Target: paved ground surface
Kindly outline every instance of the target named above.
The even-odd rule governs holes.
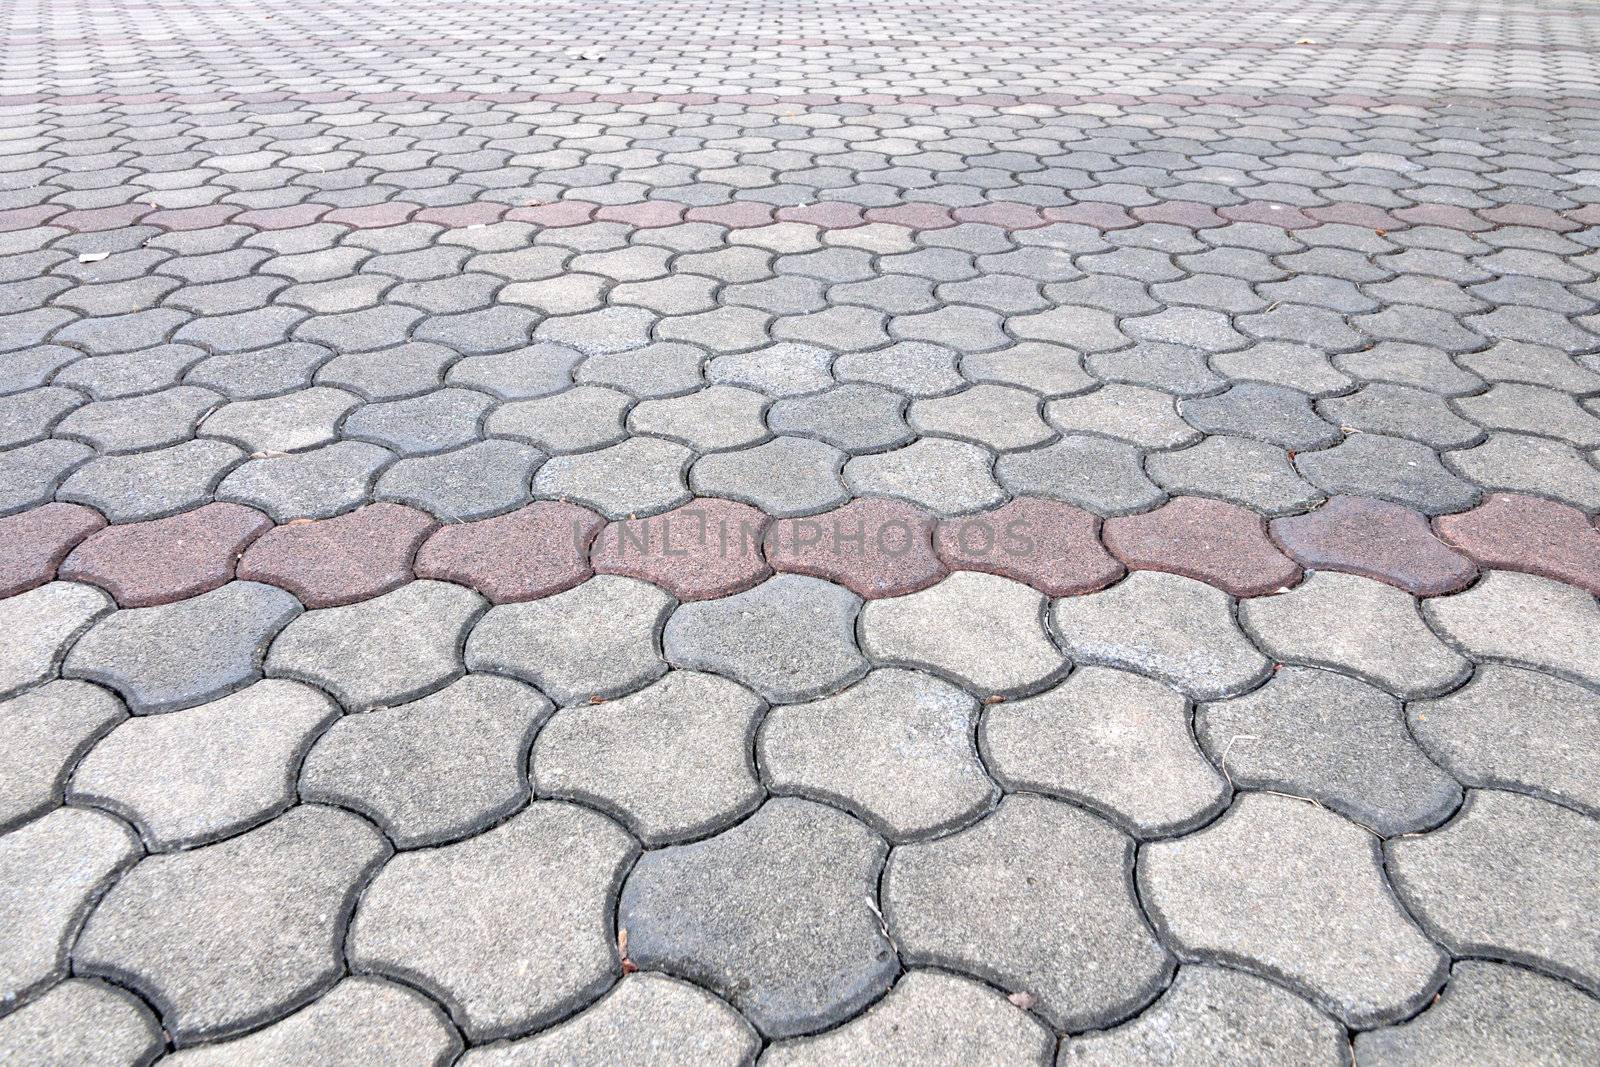
[[[1600,530],[1600,8],[1568,2],[569,3],[23,0],[9,6],[0,82],[0,1058],[2,1064],[1050,1063],[1593,1063],[1600,1059]]]

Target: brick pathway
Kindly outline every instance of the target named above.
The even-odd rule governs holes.
[[[378,0],[21,0],[7,8],[0,91],[0,1064],[557,1064],[1595,1064],[1600,1035],[1600,10],[1587,3],[1311,0],[604,3]]]

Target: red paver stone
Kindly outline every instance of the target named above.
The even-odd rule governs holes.
[[[1108,550],[1132,569],[1164,571],[1198,579],[1238,597],[1260,596],[1292,584],[1300,577],[1300,569],[1271,542],[1265,521],[1253,511],[1226,502],[1200,497],[1178,497],[1150,513],[1107,519],[1102,535]]]
[[[864,215],[869,221],[903,225],[913,229],[936,229],[949,227],[955,224],[949,209],[939,205],[918,203],[868,209]]]
[[[219,204],[177,209],[161,209],[141,218],[141,225],[152,225],[171,231],[202,229],[222,225],[246,209],[235,205],[224,205]]]
[[[1281,547],[1307,569],[1342,571],[1361,575],[1391,584],[1419,596],[1439,595],[1464,588],[1477,574],[1471,561],[1436,538],[1423,515],[1397,504],[1365,497],[1335,496],[1319,509],[1308,514],[1273,520],[1270,532]]]
[[[820,202],[815,204],[779,208],[775,214],[778,220],[807,223],[827,228],[852,228],[863,224],[863,208],[858,205],[841,202]]]
[[[1530,227],[1565,232],[1581,228],[1580,224],[1549,208],[1533,205],[1518,204],[1499,206],[1478,211],[1479,216],[1495,224]]]
[[[62,563],[59,574],[64,579],[90,583],[107,590],[121,607],[144,607],[174,602],[214,589],[232,580],[240,553],[273,524],[269,518],[254,509],[231,503],[212,503],[182,514],[155,520],[107,527],[86,538]]]
[[[234,217],[233,222],[265,230],[292,229],[313,224],[331,211],[329,205],[306,203],[281,207],[246,211]]]
[[[555,203],[517,207],[508,212],[506,218],[515,221],[522,221],[549,227],[563,227],[580,225],[588,222],[599,205],[580,201],[563,201]]]
[[[277,585],[293,593],[310,609],[344,605],[375,597],[412,580],[411,561],[435,523],[429,515],[407,506],[379,502],[330,519],[292,522],[269,530],[246,551],[239,564],[237,577]]]
[[[1437,517],[1434,521],[1439,536],[1485,566],[1531,573],[1561,580],[1600,596],[1600,517],[1592,524],[1581,511],[1552,501],[1519,494],[1492,494],[1479,506],[1465,513]]]
[[[1042,213],[1046,219],[1056,222],[1081,224],[1104,230],[1111,230],[1135,226],[1139,223],[1120,205],[1095,202],[1084,202],[1066,206],[1045,208]]]
[[[477,521],[443,526],[431,535],[415,556],[416,577],[448,580],[469,586],[497,604],[540,599],[576,586],[594,573],[588,561],[590,545],[603,526],[604,519],[585,508],[565,502],[539,501],[507,514]]]
[[[1468,209],[1454,205],[1436,204],[1421,204],[1396,210],[1392,213],[1402,221],[1419,226],[1430,226],[1471,231],[1479,231],[1492,228],[1492,224],[1479,218]]]
[[[990,224],[1012,230],[1036,228],[1045,225],[1046,221],[1038,208],[1032,205],[1013,203],[991,203],[982,205],[955,208],[953,212],[954,217],[961,222]]]
[[[52,581],[60,563],[79,542],[107,524],[98,512],[79,505],[53,502],[0,519],[0,597],[9,597]]]
[[[1358,203],[1337,203],[1331,205],[1305,208],[1304,214],[1325,224],[1343,224],[1379,230],[1406,228],[1406,224],[1386,211],[1373,205]]]
[[[775,521],[764,540],[767,559],[776,571],[810,575],[841,584],[866,600],[905,595],[932,585],[949,572],[933,548],[934,518],[907,502],[880,499],[857,499],[836,509],[813,516]]]
[[[675,225],[681,221],[686,210],[684,205],[663,201],[645,201],[637,203],[601,206],[594,217],[600,221],[614,221],[640,228],[654,228]]]
[[[773,572],[762,554],[762,540],[771,517],[748,505],[716,498],[700,498],[650,518],[609,522],[593,543],[591,559],[595,572],[633,577],[652,582],[684,602],[722,597],[753,587]]]
[[[327,213],[322,221],[362,228],[381,228],[403,224],[416,212],[420,210],[421,205],[412,202],[392,201],[383,203],[338,209]]]
[[[773,221],[774,207],[754,202],[741,202],[689,209],[685,218],[693,222],[705,222],[735,228],[746,228],[767,225]]]
[[[1138,206],[1131,209],[1131,214],[1141,222],[1154,223],[1165,223],[1198,230],[1218,227],[1226,224],[1227,220],[1221,217],[1214,206],[1194,201],[1165,201],[1152,205]]]
[[[417,213],[416,221],[432,223],[449,227],[463,227],[475,225],[487,225],[499,222],[508,210],[508,205],[482,201],[425,208]]]
[[[1092,514],[1069,504],[1046,499],[1023,497],[983,514],[943,520],[934,535],[937,554],[951,570],[984,571],[1023,582],[1049,596],[1080,595],[1105,587],[1124,575],[1124,565],[1107,553],[1099,538],[1100,520]]]

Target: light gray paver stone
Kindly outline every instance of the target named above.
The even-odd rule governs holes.
[[[725,997],[768,1037],[781,1038],[823,1027],[849,1017],[891,985],[897,966],[893,948],[881,930],[873,895],[886,850],[884,843],[855,819],[826,806],[795,798],[777,798],[733,828],[707,840],[646,853],[629,876],[622,893],[617,922],[628,931],[629,955],[641,967],[681,975]]]
[[[686,502],[690,497],[683,475],[694,454],[680,444],[651,437],[631,437],[620,443],[587,454],[556,456],[541,468],[533,482],[537,496],[585,504],[613,519],[656,514]]]
[[[754,391],[721,385],[714,385],[680,397],[643,400],[629,413],[628,426],[633,433],[658,436],[679,442],[701,453],[739,448],[753,444],[768,436],[762,414],[768,402],[766,397]]]
[[[1038,495],[1079,505],[1104,516],[1146,510],[1162,502],[1163,494],[1143,471],[1140,452],[1131,444],[1089,435],[1073,434],[1042,448],[1002,455],[995,466],[995,475],[1001,486],[1017,495]]]
[[[89,447],[75,442],[46,440],[23,448],[0,452],[0,513],[10,513],[49,502],[56,492],[56,487],[77,468],[83,465],[131,466],[137,457],[105,457],[97,459]],[[89,493],[98,497],[105,497],[127,487],[97,476],[86,482],[79,480],[78,486],[87,485]],[[236,448],[221,446],[232,457],[240,456]],[[62,485],[61,500],[70,500],[66,485]],[[198,447],[191,443],[167,452]],[[170,470],[169,477],[177,477]]]
[[[552,395],[506,403],[490,413],[484,427],[490,435],[526,441],[551,454],[585,452],[615,444],[624,438],[623,416],[633,400],[616,390],[598,386],[577,386]]]
[[[565,1067],[586,1062],[650,1065],[654,1067],[741,1067],[751,1062],[761,1043],[749,1023],[722,1001],[693,985],[664,975],[641,972],[624,977],[610,992],[577,1016],[536,1035],[509,1043],[476,1047],[459,1061],[459,1067]]]
[[[449,521],[473,521],[513,510],[530,500],[530,485],[534,472],[545,459],[543,452],[518,442],[491,440],[475,442],[450,452],[400,459],[384,473],[375,486],[374,499],[408,503]]]
[[[1455,596],[1434,598],[1424,602],[1423,613],[1435,630],[1475,656],[1503,661],[1577,679],[1594,686],[1600,683],[1600,609],[1591,595],[1572,586],[1540,576],[1494,570],[1472,588]]]
[[[368,601],[312,611],[295,620],[274,642],[265,663],[269,675],[306,681],[330,691],[348,710],[357,711],[404,702],[435,690],[462,673],[461,639],[486,603],[473,591],[439,581],[415,581]]]
[[[156,607],[119,610],[103,618],[75,644],[63,664],[64,675],[103,683],[117,690],[135,715],[175,710],[211,701],[259,680],[268,645],[302,610],[296,598],[281,589],[255,582],[232,582],[194,598]]]
[[[495,606],[473,630],[466,643],[466,663],[472,669],[508,674],[532,683],[559,705],[563,706],[594,698],[612,698],[638,689],[667,670],[657,650],[656,634],[673,603],[672,597],[645,581],[612,575],[597,575],[571,589],[542,600]]]
[[[162,1061],[163,1067],[277,1067],[288,1064],[312,1064],[345,1067],[382,1063],[388,1067],[445,1067],[460,1053],[462,1043],[438,1007],[415,991],[379,978],[364,976],[344,979],[315,1001],[286,1018],[249,1035],[224,1042],[178,1051]]]
[[[1485,789],[1471,792],[1457,818],[1433,833],[1397,839],[1387,844],[1389,874],[1396,891],[1425,927],[1456,955],[1482,956],[1519,962],[1568,978],[1594,994],[1600,993],[1600,930],[1593,921],[1593,903],[1600,898],[1600,871],[1592,860],[1600,851],[1600,821],[1536,798]]]
[[[767,715],[757,740],[758,760],[769,788],[778,793],[809,796],[835,803],[857,814],[892,841],[901,841],[959,826],[991,804],[996,792],[973,745],[972,732],[979,705],[972,696],[944,681],[914,671],[886,668],[874,671],[841,693],[813,702],[776,708]]]
[[[668,618],[663,637],[665,656],[674,667],[704,670],[728,676],[752,689],[770,702],[787,703],[808,700],[835,691],[866,672],[868,664],[855,643],[854,628],[862,601],[847,589],[809,576],[782,573],[734,596],[682,605]]]
[[[1405,1017],[1427,1002],[1444,978],[1447,956],[1401,911],[1384,878],[1376,836],[1311,803],[1271,794],[1248,793],[1238,796],[1223,819],[1186,838],[1147,845],[1140,853],[1138,871],[1141,898],[1167,939],[1186,960],[1220,960],[1283,981],[1350,1026],[1364,1027]]]
[[[464,445],[478,437],[479,425],[485,412],[494,404],[493,398],[475,390],[447,387],[410,398],[364,405],[345,418],[341,432],[346,437],[371,441],[404,456],[437,453]]]
[[[973,571],[956,571],[933,586],[913,594],[872,601],[863,608],[860,631],[863,651],[875,661],[923,667],[950,677],[982,695],[1023,693],[1035,688],[1062,669],[1065,660],[1044,631],[1045,597],[1029,587],[1005,577]]]
[[[1240,604],[1240,620],[1266,651],[1280,661],[1322,667],[1354,674],[1404,698],[1427,696],[1449,690],[1466,678],[1472,665],[1437,638],[1423,623],[1412,596],[1393,586],[1357,575],[1325,571],[1314,572],[1300,585],[1284,594],[1246,600]]]
[[[1588,511],[1600,510],[1600,470],[1578,450],[1563,442],[1528,435],[1496,432],[1485,443],[1474,448],[1451,452],[1448,457],[1451,468],[1484,489],[1531,493],[1568,502]]]
[[[612,983],[620,968],[610,903],[624,871],[639,850],[635,842],[602,815],[562,802],[538,802],[492,830],[450,845],[399,854],[371,881],[346,941],[353,970],[390,975],[426,990],[444,1005],[470,1041],[481,1042],[546,1025],[590,1001]]]
[[[839,476],[846,459],[844,452],[824,442],[802,437],[781,436],[751,448],[704,456],[694,462],[689,481],[696,494],[723,497],[750,504],[769,514],[781,517],[808,515],[845,503],[849,497]]]
[[[1250,974],[1209,965],[1181,966],[1173,983],[1157,1002],[1131,1021],[1113,1029],[1065,1039],[1055,1067],[1123,1067],[1130,1064],[1161,1064],[1170,1067],[1210,1067],[1218,1064],[1245,1067],[1342,1067],[1350,1061],[1344,1027],[1321,1011],[1278,986]]]
[[[109,597],[91,586],[67,582],[54,582],[0,601],[0,694],[12,693],[48,680],[56,674],[74,641],[114,607]]]
[[[1121,1018],[1150,1000],[1169,975],[1172,963],[1137,909],[1128,875],[1134,842],[1105,822],[1062,801],[1014,794],[978,824],[936,841],[898,846],[884,875],[885,910],[891,932],[907,964],[944,966],[980,977],[1007,990],[1035,997],[1034,1009],[1057,1028],[1085,1029]]]
[[[136,834],[107,814],[82,809],[61,808],[0,836],[0,929],[7,931],[0,943],[0,1004],[12,1004],[67,976],[69,950],[90,908],[118,872],[135,862],[140,853]]]
[[[1169,493],[1190,493],[1215,497],[1245,506],[1271,517],[1301,511],[1323,499],[1323,494],[1297,474],[1283,448],[1241,437],[1212,435],[1194,446],[1174,452],[1151,454],[1145,462],[1149,477]]]
[[[1600,751],[1600,696],[1587,688],[1530,671],[1492,664],[1480,666],[1472,682],[1450,695],[1433,700],[1412,702],[1406,710],[1411,731],[1426,751],[1451,773],[1468,785],[1544,794],[1600,818],[1600,775],[1595,775],[1593,755]]]
[[[1163,684],[1137,675],[1101,667],[1084,667],[1050,691],[1023,700],[996,704],[985,711],[979,737],[989,767],[1005,787],[1065,797],[1097,811],[1137,836],[1158,836],[1183,831],[1214,816],[1231,796],[1227,783],[1196,747],[1190,732],[1187,701]]]
[[[84,753],[115,724],[128,716],[119,699],[102,689],[84,682],[57,680],[0,703],[0,752],[5,753],[5,773],[0,776],[0,833],[10,829],[60,804],[68,777]]]
[[[537,792],[588,803],[616,816],[646,845],[659,845],[703,835],[720,828],[757,807],[763,795],[749,758],[750,744],[764,704],[745,688],[715,675],[675,670],[642,690],[613,701],[564,708],[540,732],[530,767]]]
[[[345,717],[322,735],[305,759],[299,780],[302,798],[348,807],[374,820],[398,847],[407,848],[450,840],[489,825],[522,804],[529,794],[524,765],[534,733],[553,709],[544,697],[516,680],[470,674],[435,693],[404,705]]]
[[[939,971],[918,969],[907,972],[884,999],[847,1024],[821,1035],[776,1043],[762,1056],[759,1067],[824,1067],[839,1064],[919,1065],[923,1067],[1013,1067],[1048,1064],[1056,1039],[1045,1027],[993,990],[973,980]]]
[[[70,979],[0,1020],[0,1063],[31,1067],[148,1067],[165,1048],[161,1028],[147,1008],[128,992],[98,980]]]
[[[208,415],[198,432],[203,436],[225,439],[249,452],[286,452],[302,450],[327,444],[334,440],[340,419],[358,405],[359,398],[340,389],[314,387],[271,398],[242,400],[226,403]]]
[[[1287,666],[1274,674],[1262,688],[1228,701],[1203,705],[1195,713],[1195,734],[1212,760],[1225,767],[1235,787],[1266,789],[1315,800],[1383,836],[1414,832],[1439,824],[1460,805],[1461,787],[1429,758],[1407,731],[1398,701],[1367,683],[1332,672]]]
[[[1109,589],[1079,597],[1058,598],[1051,612],[1053,633],[1075,662],[1117,667],[1159,679],[1198,699],[1213,699],[1248,689],[1265,675],[1271,663],[1245,639],[1234,620],[1228,595],[1200,581],[1172,574],[1140,570]]]
[[[1005,498],[992,473],[993,455],[988,450],[968,442],[926,437],[893,451],[851,458],[844,466],[844,480],[857,494],[901,498],[940,514],[953,515],[972,511],[1001,502]]]
[[[710,382],[744,386],[774,397],[795,396],[812,392],[834,384],[829,372],[835,356],[826,350],[809,345],[785,342],[749,352],[717,356],[706,368],[706,377]]]
[[[915,437],[902,415],[906,399],[896,392],[870,385],[846,384],[801,396],[780,398],[767,410],[766,423],[776,433],[814,437],[853,455],[879,451],[908,443]]]
[[[1600,1061],[1600,1004],[1563,982],[1503,964],[1473,960],[1457,962],[1438,1001],[1413,1020],[1388,1028],[1356,1035],[1355,1052],[1362,1067],[1418,1067],[1438,1063],[1575,1064]]]
[[[161,715],[136,717],[117,726],[80,761],[68,792],[72,801],[105,807],[135,824],[150,850],[165,851],[212,841],[266,820],[296,802],[295,775],[315,735],[340,713],[336,704],[323,693],[295,682],[267,679],[210,703]]]
[[[367,501],[376,473],[394,458],[387,450],[363,442],[337,441],[311,451],[254,458],[238,467],[217,485],[216,499],[258,507],[281,523],[298,518],[325,518],[350,510]]]
[[[908,414],[910,424],[921,432],[966,440],[999,451],[1030,447],[1048,441],[1055,434],[1039,415],[1039,399],[1035,394],[1019,388],[985,383],[972,386],[958,393],[912,402]]]
[[[1123,440],[1145,449],[1167,449],[1195,443],[1202,435],[1179,417],[1173,396],[1153,389],[1121,384],[1109,384],[1095,391],[1049,402],[1045,410],[1049,423],[1064,432],[1093,434]]]
[[[360,886],[391,852],[389,846],[367,822],[347,812],[319,806],[300,806],[245,834],[198,849],[143,859],[112,888],[88,921],[73,953],[76,973],[107,976],[137,989],[160,1011],[164,1025],[179,1044],[234,1035],[298,1007],[335,982],[341,973],[340,939]]]

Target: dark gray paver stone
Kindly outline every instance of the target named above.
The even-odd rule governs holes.
[[[733,828],[705,841],[649,852],[639,860],[623,888],[617,923],[628,932],[629,955],[639,966],[681,975],[725,997],[768,1038],[784,1038],[844,1020],[889,988],[898,966],[893,947],[881,929],[873,897],[886,848],[878,837],[846,814],[810,801],[779,797]]]
[[[846,807],[894,842],[925,836],[963,824],[989,806],[997,792],[977,754],[971,737],[979,706],[973,697],[945,681],[913,671],[884,667],[839,693],[817,701],[773,709],[763,721],[757,743],[757,758],[767,784],[774,792],[812,797]]]
[[[341,713],[327,695],[296,682],[266,679],[222,698],[194,708],[124,721],[103,738],[79,763],[68,792],[72,801],[106,807],[138,827],[148,849],[161,851],[207,843],[262,822],[296,802],[296,777],[302,758],[317,734]]]
[[[1135,903],[1128,874],[1134,842],[1108,824],[1062,801],[1014,794],[978,824],[936,841],[899,846],[893,853],[884,878],[885,911],[891,933],[907,964],[943,966],[983,978],[1005,990],[1034,997],[1034,1009],[1056,1027],[1076,1030],[1102,1025],[1123,1017],[1152,998],[1171,972],[1171,958],[1156,940]]]
[[[234,445],[218,441],[187,441],[170,447],[128,455],[100,456],[80,465],[61,484],[57,499],[93,506],[114,524],[156,519],[206,504],[217,489],[219,499],[226,499],[218,482],[227,483],[223,475],[246,459],[246,454]],[[77,463],[88,456],[74,456]]]
[[[662,637],[666,659],[675,667],[704,670],[734,678],[773,703],[789,703],[812,699],[834,691],[864,674],[868,665],[856,644],[854,630],[862,600],[846,589],[812,577],[784,573],[770,578],[752,589],[724,598],[681,605],[668,620]]]
[[[141,855],[136,835],[119,821],[104,813],[74,808],[59,808],[0,837],[0,925],[8,934],[0,943],[0,1003],[15,1004],[67,976],[71,946],[91,908],[118,874]]]
[[[0,777],[0,833],[13,828],[61,804],[67,779],[85,752],[128,713],[120,701],[106,690],[79,681],[53,681],[0,703],[0,751],[6,752],[6,774]]]
[[[1406,716],[1412,733],[1427,752],[1457,778],[1468,785],[1541,794],[1600,817],[1600,777],[1594,773],[1593,754],[1600,751],[1600,695],[1587,688],[1527,670],[1491,664],[1480,666],[1471,683],[1443,698],[1409,703]]]
[[[472,669],[508,674],[532,683],[560,706],[595,698],[612,698],[638,689],[667,670],[657,649],[658,632],[674,601],[656,586],[636,579],[600,574],[571,589],[542,600],[495,606],[473,630],[465,645],[466,664]]]
[[[367,822],[346,812],[320,806],[300,806],[243,835],[193,850],[142,860],[113,887],[90,918],[72,954],[76,973],[105,976],[135,988],[160,1010],[163,1023],[179,1044],[235,1035],[292,1010],[335,982],[344,968],[339,945],[359,888],[391,852],[387,843]]]
[[[1339,442],[1341,436],[1338,427],[1319,417],[1311,407],[1311,397],[1297,391],[1277,386],[1247,382],[1234,385],[1216,396],[1186,399],[1179,402],[1179,411],[1185,421],[1204,433],[1238,435],[1297,451],[1328,447]]]
[[[48,680],[59,671],[64,657],[77,638],[114,607],[108,596],[91,586],[68,582],[53,582],[0,601],[0,694],[12,693]]]
[[[1144,472],[1139,450],[1127,443],[1089,435],[1070,435],[1042,448],[1002,455],[995,466],[995,476],[1002,487],[1017,495],[1037,495],[1076,504],[1100,515],[1120,514],[1149,509],[1162,502],[1163,494]]]
[[[1195,733],[1211,760],[1224,767],[1235,787],[1265,789],[1315,800],[1384,836],[1415,832],[1439,824],[1460,805],[1461,787],[1420,749],[1407,731],[1399,702],[1367,683],[1332,672],[1299,667],[1283,667],[1260,689],[1225,702],[1202,705],[1195,713]]]
[[[328,690],[349,710],[358,711],[405,702],[437,689],[463,673],[461,645],[465,634],[487,604],[477,593],[449,583],[417,580],[373,599],[351,605],[314,610],[295,620],[273,643],[265,665],[270,676],[296,678]]]
[[[126,464],[126,459],[108,458],[95,461],[93,449],[79,443],[47,439],[22,448],[0,452],[0,513],[7,514],[51,502],[57,486],[77,468],[89,462]],[[62,500],[71,499],[63,490]]]
[[[1423,604],[1423,614],[1436,631],[1475,656],[1525,666],[1576,679],[1592,686],[1600,685],[1600,643],[1594,636],[1600,629],[1600,610],[1590,593],[1545,577],[1495,570],[1470,589],[1457,595],[1430,599]]]
[[[1250,793],[1239,795],[1221,820],[1186,838],[1146,845],[1137,864],[1141,898],[1169,942],[1185,960],[1225,962],[1282,981],[1349,1025],[1363,1027],[1406,1017],[1425,1004],[1444,979],[1447,957],[1401,910],[1384,878],[1378,839],[1367,831],[1311,803],[1272,794]]]
[[[1397,892],[1427,930],[1456,955],[1482,956],[1522,963],[1568,978],[1593,994],[1600,993],[1600,932],[1592,920],[1594,900],[1600,899],[1600,874],[1592,860],[1600,851],[1600,821],[1536,798],[1493,790],[1474,790],[1455,819],[1433,833],[1397,839],[1387,844],[1388,872]]]
[[[843,1063],[918,1064],[927,1067],[1011,1067],[1048,1064],[1056,1039],[1046,1028],[995,991],[978,982],[942,971],[917,969],[907,972],[885,998],[840,1028],[816,1036],[775,1043],[761,1056],[761,1067],[821,1067]]]
[[[996,704],[985,711],[979,737],[987,764],[1007,788],[1055,795],[1083,804],[1139,837],[1159,836],[1183,831],[1213,817],[1230,799],[1229,785],[1194,745],[1186,699],[1159,682],[1123,671],[1088,666],[1075,671],[1065,682],[1038,696]]]
[[[1212,965],[1183,965],[1171,985],[1156,1002],[1136,1018],[1116,1028],[1065,1039],[1055,1067],[1122,1067],[1129,1064],[1159,1064],[1182,1067],[1228,1064],[1238,1067],[1280,1067],[1291,1063],[1303,1067],[1341,1067],[1349,1062],[1348,1045],[1343,1026],[1321,1011],[1278,986],[1253,975]]]
[[[38,1067],[148,1067],[166,1046],[160,1026],[145,1006],[127,991],[97,980],[68,979],[36,999],[0,1019],[0,1047],[8,1061]]]
[[[535,471],[545,459],[544,453],[525,444],[498,440],[479,441],[449,452],[401,459],[383,473],[375,486],[373,498],[410,504],[448,521],[473,521],[513,510],[530,500],[530,485]]]
[[[1577,1064],[1600,1060],[1600,1003],[1563,982],[1509,965],[1466,959],[1456,964],[1438,1001],[1416,1018],[1399,1025],[1356,1035],[1354,1047],[1361,1067],[1414,1067],[1435,1063]]]
[[[493,398],[476,390],[456,388],[442,388],[412,398],[364,405],[344,420],[340,433],[349,438],[371,441],[403,456],[420,455],[441,452],[467,444],[479,436],[479,426],[485,412],[495,404]]]
[[[374,820],[399,848],[436,844],[486,827],[524,803],[529,793],[524,765],[534,734],[553,708],[541,694],[511,679],[471,674],[435,693],[398,707],[384,707],[340,720],[316,741],[299,774],[301,797],[351,808]]]
[[[392,976],[424,990],[441,1002],[470,1041],[481,1042],[547,1025],[589,1002],[612,983],[621,969],[611,907],[618,884],[639,849],[636,843],[607,819],[591,811],[561,802],[538,802],[494,829],[451,845],[400,854],[390,861],[366,889],[346,943],[352,969]]]
[[[691,984],[664,975],[642,972],[625,976],[610,992],[578,1015],[536,1035],[507,1043],[476,1047],[459,1061],[459,1067],[549,1067],[593,1061],[650,1064],[654,1067],[739,1067],[751,1062],[761,1042],[748,1022],[720,999]]]
[[[1432,449],[1420,443],[1375,433],[1356,433],[1333,448],[1298,454],[1294,461],[1297,469],[1306,479],[1327,493],[1373,496],[1415,508],[1429,515],[1463,510],[1477,503],[1480,489],[1448,472]]]
[[[255,582],[233,582],[194,598],[156,607],[118,610],[103,618],[75,644],[62,665],[63,675],[98,682],[116,689],[134,714],[165,712],[204,703],[240,689],[262,677],[262,662],[270,643],[301,611],[298,600],[283,590]]]
[[[622,821],[645,845],[654,846],[701,836],[725,826],[755,808],[764,796],[748,755],[764,703],[741,686],[718,676],[689,671],[673,671],[642,690],[616,700],[564,708],[540,731],[530,768],[538,794],[574,799],[600,808]]]
[[[722,497],[750,504],[769,514],[781,517],[812,514],[846,502],[849,497],[839,476],[847,456],[829,443],[804,437],[782,436],[747,449],[704,456],[696,460],[690,472],[689,484],[697,494]]]

